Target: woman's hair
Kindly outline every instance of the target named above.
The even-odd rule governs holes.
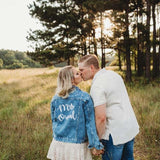
[[[74,77],[72,69],[74,67],[70,65],[70,66],[63,67],[59,72],[58,76],[57,87],[56,93],[59,94],[57,95],[63,98],[67,98],[69,94],[72,90],[73,88],[72,81]]]
[[[80,58],[79,63],[84,63],[85,66],[93,65],[96,69],[99,69],[99,62],[97,56],[96,56],[92,54],[88,54],[90,55],[86,55]]]

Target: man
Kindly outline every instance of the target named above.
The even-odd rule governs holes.
[[[102,155],[102,160],[134,160],[133,154],[133,150],[134,138],[138,134],[139,130],[139,126],[137,121],[129,99],[127,91],[122,78],[115,72],[104,69],[100,69],[98,60],[96,56],[92,55],[87,55],[82,57],[79,61],[78,67],[81,72],[83,80],[86,81],[92,79],[92,83],[90,93],[94,102],[95,110],[95,115],[97,131],[100,138],[104,146],[105,151]]]

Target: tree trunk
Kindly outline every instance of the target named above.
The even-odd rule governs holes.
[[[160,14],[159,10],[160,8],[157,4],[157,18],[158,30],[157,28],[158,32],[157,34],[158,36],[158,41],[159,39],[158,45],[159,49],[158,53],[157,57],[158,56],[157,60],[157,64],[158,68],[157,67],[158,71],[158,76],[160,76],[160,20],[159,22],[160,15],[158,14]]]
[[[93,29],[93,37],[94,49],[94,53],[97,57],[97,45],[95,35],[95,29]]]
[[[146,77],[150,82],[150,17],[151,7],[150,0],[147,0],[147,18],[146,33],[146,66],[145,70],[146,72],[145,71]]]
[[[138,21],[139,19],[139,9],[137,9],[137,74],[138,76],[142,76],[143,74],[143,53],[140,49],[140,42],[141,44],[140,39],[141,35],[140,30],[140,25]]]
[[[158,60],[158,72],[159,74],[158,75],[160,76],[160,27],[159,29],[159,47]]]
[[[158,61],[157,56],[158,58],[156,51],[156,25],[155,10],[155,5],[153,2],[152,7],[152,12],[153,26],[153,78],[157,77],[158,75],[158,67],[157,63]]]
[[[125,26],[126,24],[125,28],[126,26],[125,37],[124,35],[125,41],[126,55],[126,63],[127,67],[126,76],[126,80],[127,82],[131,82],[131,68],[130,53],[130,47],[129,32],[129,16],[128,18],[129,14],[129,11],[128,13],[129,7],[129,6],[127,3],[127,7],[125,11]],[[130,2],[127,1],[128,4]]]
[[[91,38],[89,34],[88,40],[89,38],[88,44],[89,42],[88,47],[88,53],[91,54]]]
[[[119,49],[118,51],[118,56],[119,68],[120,72],[122,70],[121,59],[121,53],[120,55],[121,51]]]
[[[101,64],[101,68],[104,68],[105,66],[105,57],[104,46],[103,33],[103,28],[104,30],[103,25],[103,18],[102,11],[100,17],[101,15],[101,51],[102,57]]]
[[[83,47],[84,51],[84,55],[87,55],[87,51],[86,40],[84,40]]]
[[[105,55],[104,51],[103,51],[101,63],[101,68],[104,68],[105,66]]]
[[[134,65],[135,63],[134,67],[135,65],[135,71],[137,71],[137,56],[135,50],[134,52],[134,58],[133,56],[134,60]]]
[[[68,57],[67,60],[67,64],[70,65],[70,57]]]

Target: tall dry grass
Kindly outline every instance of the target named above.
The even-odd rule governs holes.
[[[159,160],[160,158],[160,108],[160,84],[156,83],[158,84],[147,84],[149,85],[138,84],[134,86],[128,88],[129,93],[131,102],[132,104],[140,126],[140,134],[136,137],[135,150],[135,154],[136,160]]]
[[[55,92],[57,80],[58,69],[54,68],[55,69],[42,68],[44,69],[33,69],[7,70],[1,70],[0,73],[0,160],[45,160],[46,156],[52,137],[52,129],[50,115],[50,103],[51,99]],[[160,158],[159,148],[160,144],[160,117],[159,119],[160,111],[160,86],[158,83],[145,85],[136,83],[138,84],[127,85],[128,93],[139,123],[140,127],[140,132],[135,141],[135,160],[159,160]],[[85,91],[89,91],[91,81],[87,82],[83,82],[78,86]],[[94,157],[94,160],[100,160],[100,157]]]

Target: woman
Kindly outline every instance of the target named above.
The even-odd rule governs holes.
[[[47,158],[54,160],[90,160],[92,159],[90,151],[91,147],[95,149],[97,154],[103,152],[103,146],[100,142],[96,131],[93,102],[91,98],[88,93],[81,91],[77,86],[82,80],[80,73],[72,66],[66,66],[60,70],[58,77],[58,82],[56,95],[52,98],[51,105],[51,114],[53,134],[53,139],[48,152]]]

